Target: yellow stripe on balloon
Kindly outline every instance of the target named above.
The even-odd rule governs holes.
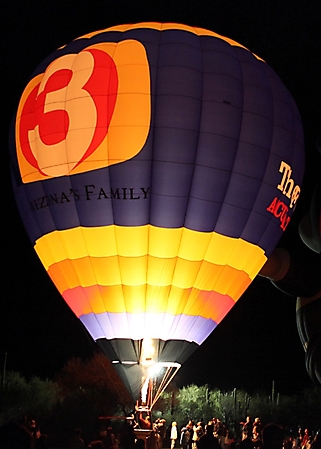
[[[38,239],[35,246],[36,251],[46,269],[55,263],[68,259],[74,260],[89,256],[89,257],[102,258],[114,256],[127,257],[137,257],[149,255],[162,259],[179,258],[195,262],[204,260],[214,265],[228,265],[237,270],[245,271],[252,280],[254,278],[267,259],[261,248],[244,240],[227,237],[216,233],[204,233],[183,228],[160,228],[149,225],[133,227],[111,225],[103,227],[79,227],[67,230],[55,231]]]

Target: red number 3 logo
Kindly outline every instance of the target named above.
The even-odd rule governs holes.
[[[63,56],[53,62],[46,71],[40,83],[34,89],[25,104],[22,115],[26,119],[21,121],[20,131],[23,144],[22,151],[31,165],[36,166],[43,174],[51,176],[58,176],[70,174],[73,169],[93,152],[106,136],[117,96],[118,80],[116,67],[111,57],[105,52],[98,50],[81,51],[78,55],[72,54]],[[35,112],[31,116],[25,113],[32,107]]]
[[[19,105],[16,126],[17,155],[23,182],[31,182],[37,180],[79,173],[125,161],[136,155],[142,148],[148,135],[150,124],[150,88],[149,67],[145,49],[141,43],[133,40],[129,40],[118,43],[100,43],[89,47],[77,54],[66,54],[53,61],[42,74],[33,79],[26,88]]]

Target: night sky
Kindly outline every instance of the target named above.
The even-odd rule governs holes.
[[[89,357],[95,349],[95,345],[59,295],[38,259],[26,234],[16,208],[11,186],[7,139],[10,122],[18,104],[20,96],[32,72],[43,59],[58,47],[86,33],[119,24],[147,21],[176,22],[206,28],[236,40],[264,59],[278,74],[295,99],[302,117],[306,146],[306,172],[298,208],[280,244],[304,255],[307,250],[299,239],[297,229],[300,218],[308,212],[311,196],[321,173],[321,157],[316,148],[316,142],[321,130],[321,51],[321,2],[315,1],[221,0],[176,1],[68,0],[10,0],[2,9],[2,71],[1,170],[2,288],[0,318],[0,368],[7,351],[7,369],[19,371],[26,376],[52,377],[72,356]],[[296,299],[279,291],[267,279],[257,278],[228,315],[208,339],[190,358],[181,369],[175,380],[179,386],[194,383],[230,390],[243,387],[249,391],[263,389],[270,390],[274,379],[276,391],[283,393],[299,392],[311,384],[305,368],[305,357],[296,326]]]

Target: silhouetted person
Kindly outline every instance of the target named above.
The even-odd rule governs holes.
[[[135,440],[134,425],[133,421],[129,421],[125,420],[123,425],[120,431],[120,442],[123,449],[134,449],[135,445]]]
[[[219,443],[217,438],[214,435],[214,428],[213,424],[208,424],[206,427],[205,432],[196,443],[197,445],[197,449],[221,449],[221,447]]]
[[[254,449],[254,444],[250,436],[245,437],[247,438],[243,438],[239,444],[239,448],[242,449]]]
[[[157,449],[158,447],[158,436],[156,430],[152,430],[149,435],[146,439],[146,449]]]
[[[162,449],[164,440],[166,436],[166,420],[164,419],[159,419],[157,420],[156,421],[157,431],[159,435],[160,439],[159,437],[158,445],[159,449]]]
[[[178,438],[178,434],[177,425],[176,421],[173,421],[172,423],[170,436],[171,444],[171,449],[174,449],[176,446],[176,442]]]
[[[304,448],[306,448],[308,444],[310,439],[309,430],[308,428],[305,428],[301,443],[301,447]]]
[[[321,435],[319,432],[314,438],[311,444],[311,449],[321,449]]]
[[[242,425],[242,439],[248,438],[246,437],[252,438],[253,428],[253,423],[251,417],[252,416],[247,416],[245,422],[241,422],[240,424]]]
[[[138,438],[135,443],[135,449],[145,449],[145,443],[143,439],[142,438]]]
[[[48,438],[47,435],[41,433],[39,424],[34,420],[30,420],[30,429],[32,433],[33,437],[33,449],[47,449],[47,442]]]
[[[253,436],[252,441],[254,442],[254,446],[256,449],[262,446],[261,436],[262,430],[262,424],[260,420],[260,418],[256,417],[253,423]]]
[[[97,441],[92,441],[87,447],[87,449],[104,449],[101,441],[99,440],[95,440]]]
[[[142,429],[151,429],[151,423],[150,416],[148,415],[144,418],[142,413],[140,413],[139,419],[139,423]]]
[[[69,439],[68,448],[69,449],[85,449],[85,445],[83,440],[81,437],[82,432],[81,429],[77,428],[76,428],[74,432],[74,435]]]
[[[263,443],[262,448],[265,449],[282,449],[283,446],[284,434],[282,427],[274,423],[269,423],[263,428],[262,435],[262,441]]]
[[[29,424],[24,416],[16,421],[12,421],[6,424],[0,428],[0,445],[1,449],[31,449],[33,444],[33,437],[31,432],[29,429]]]
[[[180,432],[180,439],[179,441],[181,449],[187,449],[187,447],[191,437],[191,433],[189,429],[185,426],[184,428],[183,426]]]
[[[112,427],[108,426],[107,429],[106,435],[104,436],[102,440],[104,449],[114,449],[116,445],[116,438],[113,432],[113,431]]]

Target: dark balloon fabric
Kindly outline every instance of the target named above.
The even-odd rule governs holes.
[[[321,315],[321,292],[320,294],[310,298],[297,298],[297,324],[300,337],[306,353],[306,368],[312,380],[317,384],[321,384],[321,333],[320,329]]]
[[[303,243],[297,244],[283,260],[287,260],[289,265],[283,278],[278,272],[277,274],[282,279],[271,281],[277,288],[292,296],[297,296],[297,310],[296,314],[297,322],[297,326],[301,341],[306,354],[306,367],[311,379],[317,384],[321,384],[321,334],[320,330],[321,318],[321,267],[320,246],[321,230],[320,226],[321,210],[321,183],[319,182],[311,199],[310,210],[309,214],[301,219],[299,227],[299,233]],[[276,263],[271,256],[266,266],[269,264],[274,267],[283,267],[280,258],[282,253],[275,251]]]
[[[83,36],[53,53],[37,68],[23,94],[11,136],[13,183],[19,209],[27,231],[43,264],[67,303],[122,371],[136,369],[138,380],[141,375],[144,345],[150,338],[154,343],[155,355],[144,360],[180,363],[211,333],[256,276],[287,227],[299,196],[304,167],[303,133],[299,114],[291,96],[279,78],[267,64],[238,43],[209,31],[176,24],[147,23],[114,27]]]

